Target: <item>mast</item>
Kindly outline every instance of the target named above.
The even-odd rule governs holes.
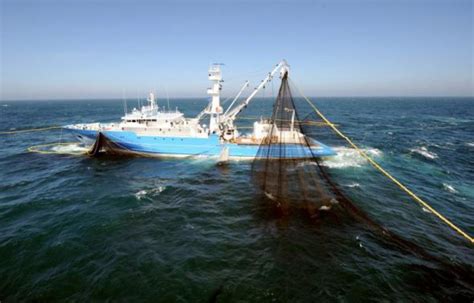
[[[227,109],[222,115],[225,116],[230,109],[231,109],[233,105],[243,92],[249,85],[249,81],[246,81],[238,93],[234,98],[233,100]],[[212,103],[211,101],[195,118],[195,119],[200,120],[204,114],[207,114],[210,110]]]
[[[148,97],[147,100],[148,101],[150,102],[150,108],[153,109],[154,109],[156,104],[155,101],[155,97],[153,93],[151,92],[150,92]]]
[[[212,87],[208,88],[207,93],[211,98],[210,108],[206,113],[210,115],[209,130],[212,133],[218,131],[220,121],[220,117],[223,111],[222,107],[220,105],[220,94],[222,78],[221,69],[221,64],[215,64],[211,65],[209,69],[208,74],[209,80],[212,81]]]

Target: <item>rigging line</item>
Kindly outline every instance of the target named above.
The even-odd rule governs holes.
[[[272,78],[270,81],[271,82],[272,94],[272,99],[274,99],[275,98],[274,93],[274,86],[273,82],[274,82]]]
[[[137,92],[137,98],[138,108],[140,109],[141,108],[141,104],[138,89]]]
[[[225,105],[226,103],[227,102],[233,97],[230,97],[226,98],[223,102],[222,100],[221,105]]]
[[[167,99],[168,111],[170,111],[170,107],[169,96],[167,87],[165,87]]]
[[[321,113],[318,109],[303,93],[295,83],[291,81],[295,87],[312,108],[333,130],[337,134],[346,141],[363,157],[375,168],[389,179],[421,205],[430,211],[448,226],[466,239],[474,245],[474,238],[461,229],[440,213],[419,197],[389,173],[383,168],[374,160],[369,156],[345,135],[333,124]]]
[[[122,98],[124,109],[124,115],[128,114],[127,113],[127,102],[125,96],[125,92],[123,88],[122,90]]]

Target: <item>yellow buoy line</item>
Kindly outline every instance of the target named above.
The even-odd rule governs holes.
[[[474,244],[474,238],[460,228],[436,210],[425,201],[419,197],[389,173],[383,168],[374,160],[366,153],[361,149],[350,139],[345,135],[333,124],[321,113],[311,100],[308,99],[299,88],[293,83],[295,87],[320,118],[331,127],[334,132],[346,141],[364,158],[375,168],[395,184],[403,191],[408,194],[411,198],[430,211],[444,223],[453,230],[469,241],[472,244]]]
[[[43,144],[27,147],[28,152],[32,152],[42,154],[54,154],[77,155],[82,155],[87,154],[87,149],[75,151],[62,151],[58,150],[46,149],[45,148],[53,146],[58,146],[77,145],[79,142],[58,142],[54,143]],[[61,126],[53,125],[53,126],[38,128],[23,129],[19,130],[1,131],[0,135],[12,135],[31,132],[45,131],[49,130],[60,129],[63,127]]]
[[[31,152],[43,154],[56,154],[79,155],[83,155],[87,153],[87,150],[83,151],[61,151],[49,149],[50,150],[45,150],[44,148],[52,146],[58,146],[75,145],[79,144],[76,142],[55,142],[57,143],[42,144],[28,147],[27,150]],[[23,129],[19,130],[1,131],[0,135],[12,135],[31,132],[45,131],[49,130],[60,129],[63,127],[61,126],[53,125],[53,126],[37,128]]]
[[[46,130],[59,129],[63,127],[59,126],[49,126],[51,127],[35,128],[18,130],[2,131],[1,130],[0,135],[7,135],[23,133],[39,131],[44,131]]]

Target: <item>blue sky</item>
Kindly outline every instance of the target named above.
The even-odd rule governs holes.
[[[203,97],[208,86],[207,69],[211,62],[224,62],[224,94],[233,94],[246,78],[256,83],[282,58],[286,58],[291,66],[291,76],[308,95],[320,96],[470,96],[474,95],[473,72],[473,1],[442,0],[382,1],[196,1],[105,1],[1,0],[1,99],[102,98],[143,95],[149,90],[156,90],[160,96],[168,92],[171,97]]]

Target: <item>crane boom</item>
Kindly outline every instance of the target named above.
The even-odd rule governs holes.
[[[247,87],[249,86],[249,81],[246,81],[240,90],[227,109],[224,113],[224,117],[227,114],[232,107],[236,101]]]
[[[271,80],[275,74],[279,69],[285,67],[287,70],[288,66],[287,61],[283,60],[282,61],[275,66],[275,67],[267,76],[254,90],[247,98],[246,100],[237,106],[226,115],[225,114],[225,119],[229,121],[230,119],[230,121],[234,120],[237,115],[239,114],[242,109],[248,105],[253,98],[258,92],[261,89],[265,86],[265,84]]]

